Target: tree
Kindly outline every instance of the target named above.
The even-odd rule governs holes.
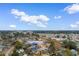
[[[5,55],[1,50],[0,52],[0,56],[5,56]]]
[[[50,54],[52,50],[53,53],[55,49],[55,44],[53,40],[52,42],[51,40],[49,48],[49,52]]]
[[[61,36],[57,35],[56,34],[56,38],[59,38]]]
[[[71,49],[76,49],[77,47],[76,46],[76,42],[69,40],[64,40],[62,46],[63,44],[63,47]]]
[[[65,34],[63,37],[62,35],[62,38],[66,38]]]
[[[59,48],[61,48],[61,46],[60,42],[55,39],[51,40],[50,40],[49,53],[51,55],[57,55],[57,50],[58,52]]]
[[[21,49],[23,47],[23,43],[19,41],[16,41],[15,44],[15,48],[17,49]]]
[[[31,48],[28,47],[32,47],[30,46],[32,45],[28,44],[26,45],[25,45],[23,49],[24,49],[25,53],[28,55],[30,55],[32,51]]]
[[[79,56],[79,47],[77,50]]]
[[[19,56],[19,54],[16,50],[15,48],[12,54],[12,56]]]

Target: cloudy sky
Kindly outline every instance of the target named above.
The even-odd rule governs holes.
[[[31,3],[27,4],[28,3],[23,4],[24,3],[20,4],[0,4],[0,30],[79,30],[79,4],[67,3],[54,3],[48,4],[50,3],[45,4],[45,3],[40,4],[36,3],[38,4]]]

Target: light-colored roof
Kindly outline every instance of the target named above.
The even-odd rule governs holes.
[[[37,50],[47,50],[49,48],[40,48]]]
[[[0,48],[4,48],[6,46],[0,45]]]
[[[39,44],[43,44],[45,42],[41,41],[27,41],[28,44],[33,44],[34,43]]]

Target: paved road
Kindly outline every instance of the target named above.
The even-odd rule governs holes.
[[[5,54],[5,56],[9,56],[14,49],[14,46],[12,46]]]
[[[5,54],[5,56],[9,56],[13,51],[15,47],[15,45],[13,45]],[[18,41],[22,41],[20,40],[18,40]],[[17,40],[16,40],[16,41],[17,41]]]

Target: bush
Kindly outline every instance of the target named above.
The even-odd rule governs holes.
[[[71,56],[72,55],[71,50],[67,48],[64,52],[64,56]]]

